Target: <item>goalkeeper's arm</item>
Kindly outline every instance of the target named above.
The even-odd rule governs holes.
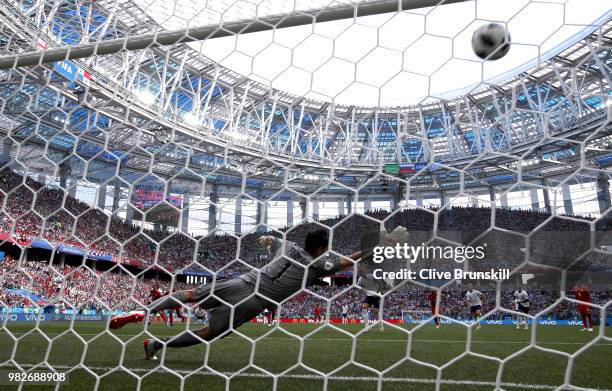
[[[353,266],[358,259],[361,258],[361,251],[357,251],[347,257],[348,256],[340,256],[338,262],[341,269],[342,270],[344,270],[349,268]]]
[[[361,251],[357,251],[349,256],[343,256],[339,257],[338,262],[338,267],[342,270],[347,269],[353,266],[355,261],[361,258]],[[276,249],[282,245],[282,240],[276,237],[272,236],[261,236],[258,240],[261,244],[268,247],[272,252]]]

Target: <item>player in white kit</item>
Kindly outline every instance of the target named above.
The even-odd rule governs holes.
[[[514,293],[515,310],[524,314],[528,314],[530,305],[529,295],[524,288],[520,288],[522,289],[517,289]],[[516,328],[520,329],[521,324],[524,324],[524,328],[528,330],[528,321],[526,316],[519,315],[517,318],[517,324]]]
[[[342,324],[347,324],[348,322],[348,307],[347,305],[343,305],[342,308],[341,319],[342,317]]]
[[[370,315],[371,310],[375,320],[378,320],[378,317],[380,305],[380,295],[376,291],[378,288],[377,283],[373,279],[368,276],[365,277],[361,276],[356,284],[366,290],[366,294],[363,300],[362,305],[362,320],[364,324],[364,327],[368,327]],[[379,330],[383,331],[385,325],[381,322],[379,325]]]
[[[478,330],[481,326],[478,321],[481,316],[482,305],[482,301],[484,296],[480,291],[473,289],[473,284],[467,284],[468,290],[466,294],[466,299],[467,303],[470,307],[470,312],[474,318],[474,321],[478,323],[477,328]]]

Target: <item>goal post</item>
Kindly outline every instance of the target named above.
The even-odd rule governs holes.
[[[393,0],[364,1],[351,5],[342,5],[320,9],[302,11],[281,15],[265,16],[252,20],[229,21],[214,25],[200,26],[172,31],[161,31],[153,34],[131,35],[124,38],[85,43],[67,47],[52,47],[44,51],[34,51],[11,55],[0,56],[0,69],[29,66],[58,61],[79,59],[99,55],[107,55],[117,53],[125,50],[132,51],[224,37],[239,34],[245,34],[333,21],[369,16],[468,1],[467,0]]]

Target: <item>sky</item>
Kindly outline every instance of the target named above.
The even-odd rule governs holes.
[[[189,44],[207,57],[236,72],[273,88],[314,99],[349,105],[394,107],[417,104],[433,98],[453,98],[488,83],[500,82],[526,70],[566,48],[609,19],[612,14],[612,0],[538,0],[480,0],[394,13],[213,39]],[[194,26],[202,26],[283,13],[354,2],[263,0],[244,1],[152,0],[135,0],[163,27],[170,30]],[[473,32],[482,25],[493,21],[505,24],[511,36],[512,46],[508,55],[498,61],[482,61],[474,55],[470,43]]]

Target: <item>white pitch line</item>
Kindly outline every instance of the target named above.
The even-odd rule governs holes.
[[[166,370],[165,368],[125,368],[130,371],[140,373],[147,373],[152,371],[184,374],[188,375],[219,376],[214,372],[193,371],[177,369]],[[436,379],[404,377],[391,377],[387,378],[383,377],[383,382],[426,384],[438,384]],[[496,382],[469,380],[447,379],[440,379],[439,384],[454,385],[491,386],[497,386]],[[543,384],[515,383],[501,383],[501,387],[506,387],[523,389],[546,390],[553,390],[558,388],[558,386]],[[328,380],[353,381],[377,382],[379,377],[355,376],[357,377],[345,376],[329,376]],[[232,372],[220,372],[226,376],[256,378],[262,378],[271,379],[274,377],[263,373],[242,373],[236,374]],[[278,379],[322,380],[323,376],[311,375],[278,375]],[[116,367],[96,367],[86,366],[89,370],[108,372],[116,370],[121,371],[123,369]],[[80,366],[75,367],[58,365],[51,367],[56,370],[66,370],[84,368],[84,366]],[[24,368],[30,368],[41,365],[28,364],[19,364]],[[591,389],[594,391],[612,391],[608,389]],[[7,366],[0,366],[1,369]]]
[[[467,343],[467,340],[452,340],[430,339],[412,339],[413,342],[449,343]],[[583,342],[550,342],[538,341],[537,345],[584,345],[591,342],[590,340]],[[358,339],[358,342],[377,342],[396,343],[401,339]],[[308,338],[307,341],[349,341],[352,339],[348,337],[343,339],[333,338]],[[530,344],[529,340],[525,342],[519,341],[495,341],[495,344],[522,344],[520,345]],[[288,337],[267,337],[263,340],[296,340],[296,338]],[[97,336],[101,333],[77,333],[80,336]],[[133,337],[141,334],[114,334],[119,337]],[[492,343],[488,340],[472,340],[471,343]],[[223,339],[245,339],[241,337],[229,336]],[[612,345],[612,343],[597,343],[598,346],[607,346]],[[62,333],[43,333],[48,336],[56,336]],[[30,333],[22,332],[13,332],[14,335],[24,335]],[[71,332],[67,336],[73,335]],[[259,337],[251,337],[255,339]]]

